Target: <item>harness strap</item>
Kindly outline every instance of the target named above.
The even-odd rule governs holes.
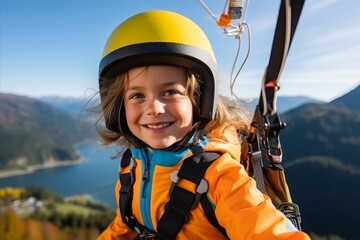
[[[203,177],[207,169],[220,155],[215,152],[205,152],[201,147],[197,147],[192,150],[194,154],[191,158],[185,159],[179,170],[175,170],[171,176],[172,184],[171,188],[169,192],[170,198],[169,202],[165,205],[165,211],[158,224],[158,233],[154,233],[148,230],[133,217],[132,212],[133,189],[133,185],[135,181],[135,174],[134,172],[136,165],[135,161],[132,157],[130,149],[127,149],[124,153],[121,162],[121,170],[119,174],[119,178],[121,183],[119,204],[119,208],[122,220],[129,228],[139,233],[139,237],[146,238],[150,236],[161,239],[174,239],[183,226],[190,219],[190,211],[196,207],[199,202],[200,202],[207,218],[211,224],[215,227],[228,239],[226,231],[218,222],[212,205],[206,194],[208,189],[207,181]],[[190,181],[197,186],[196,193],[188,191],[176,185],[180,178]]]
[[[201,205],[207,218],[212,225],[218,229],[227,240],[230,240],[226,232],[226,229],[221,226],[218,221],[216,217],[214,209],[208,197],[206,196],[205,196],[201,198]]]
[[[179,170],[174,171],[171,178],[172,180],[172,186],[169,192],[170,199],[166,205],[164,214],[163,214],[158,223],[157,231],[160,238],[167,239],[174,239],[185,223],[189,221],[190,217],[190,211],[195,208],[202,198],[206,198],[206,194],[208,189],[207,181],[203,177],[208,167],[219,157],[219,153],[209,152],[205,152],[193,156],[185,160]],[[195,193],[186,190],[177,185],[180,178],[191,182],[195,184],[197,188]]]
[[[264,178],[262,170],[265,164],[276,170],[285,171],[281,164],[282,158],[282,151],[280,141],[280,130],[285,127],[285,123],[281,122],[277,112],[276,105],[277,96],[276,94],[279,89],[280,76],[283,70],[285,63],[291,44],[302,10],[305,0],[281,0],[281,2],[269,62],[264,74],[262,82],[259,103],[256,108],[251,125],[250,134],[248,138],[249,146],[251,150],[250,155],[255,179],[258,187],[262,192],[266,193],[264,182]],[[295,226],[301,231],[300,224],[301,220],[297,205],[292,203],[285,203],[280,209],[290,220],[295,221]]]
[[[285,123],[282,123],[277,113],[276,104],[277,96],[276,94],[279,89],[280,76],[283,69],[302,10],[305,0],[281,0],[275,32],[269,62],[264,74],[260,95],[259,102],[256,108],[251,126],[253,129],[251,130],[252,134],[248,139],[250,143],[253,143],[253,148],[254,152],[261,151],[263,160],[267,160],[272,165],[277,168],[282,169],[280,164],[282,160],[282,151],[279,137],[280,131],[285,127]],[[254,134],[257,134],[259,139],[255,139]],[[255,146],[259,144],[262,146]]]
[[[119,191],[119,208],[122,220],[129,228],[136,231],[141,235],[148,235],[150,232],[135,219],[132,214],[133,189],[133,187],[135,180],[135,171],[136,163],[132,156],[130,149],[127,149],[124,153],[122,158],[120,167],[121,167],[119,174],[119,179],[121,183],[121,187]]]
[[[253,177],[256,181],[256,185],[257,187],[262,193],[267,194],[265,186],[265,183],[263,173],[263,168],[261,156],[261,151],[257,151],[253,153],[252,152],[251,162],[253,170]]]
[[[135,181],[135,176],[132,169],[130,167],[130,171],[126,172],[125,171],[124,169],[129,166],[132,159],[131,151],[128,148],[124,153],[121,162],[121,169],[119,172],[119,179],[121,183],[121,187],[119,193],[120,196],[119,201],[119,206],[122,220],[129,228],[134,229],[132,225],[131,223],[130,225],[130,217],[132,214],[132,208],[131,208],[133,196],[133,185]]]
[[[305,0],[282,0],[279,11],[277,23],[275,31],[271,53],[268,65],[265,72],[262,84],[262,88],[259,101],[259,107],[262,115],[269,114],[274,114],[277,112],[276,107],[276,103],[277,97],[276,93],[280,86],[279,82],[280,76],[285,65],[286,58],[288,54],[295,31],[300,17]]]

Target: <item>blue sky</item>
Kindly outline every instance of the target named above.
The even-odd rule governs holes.
[[[98,65],[106,39],[114,28],[122,21],[136,13],[152,9],[164,9],[178,12],[190,18],[200,25],[208,36],[213,46],[218,63],[220,76],[219,92],[225,95],[229,93],[229,78],[238,44],[235,38],[226,36],[197,0],[89,0],[85,1],[63,0],[1,0],[0,65],[0,91],[33,97],[48,96],[82,97],[93,94],[97,89]],[[329,101],[349,91],[360,84],[360,0],[306,0],[303,11],[281,79],[281,88],[278,95],[303,95],[326,101]],[[261,79],[269,59],[280,0],[250,1],[245,21],[250,25],[251,41],[250,56],[239,76],[235,85],[235,93],[242,98],[259,97]],[[226,0],[203,0],[218,18],[224,7]],[[247,31],[242,34],[243,42],[238,62],[243,60],[247,49]]]

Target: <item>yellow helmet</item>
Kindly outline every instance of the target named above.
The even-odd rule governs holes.
[[[216,60],[210,43],[206,35],[199,26],[189,19],[177,13],[163,10],[154,10],[137,14],[129,18],[116,27],[109,37],[104,48],[102,57],[99,68],[99,86],[101,91],[102,81],[112,81],[120,74],[125,72],[134,67],[154,65],[174,65],[184,67],[193,70],[201,77],[200,90],[201,93],[199,106],[200,110],[199,116],[194,116],[207,121],[213,119],[215,115],[216,101],[217,97],[216,90]],[[112,113],[113,119],[105,119],[107,128],[114,131],[119,131],[118,117],[120,113]],[[101,96],[102,99],[106,96]]]

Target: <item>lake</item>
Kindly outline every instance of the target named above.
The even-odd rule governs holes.
[[[83,193],[88,195],[114,209],[116,209],[116,204],[114,194],[114,187],[118,177],[119,159],[113,160],[110,157],[116,154],[115,148],[103,148],[96,144],[91,144],[79,147],[78,150],[81,155],[84,159],[83,163],[75,165],[38,170],[32,173],[0,179],[0,188],[7,187],[14,187],[37,186],[43,187],[48,189],[62,197]]]

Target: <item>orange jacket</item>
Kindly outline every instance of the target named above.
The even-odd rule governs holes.
[[[257,190],[255,181],[249,177],[243,167],[239,162],[240,152],[240,142],[231,134],[226,133],[229,142],[219,140],[210,142],[205,138],[200,139],[205,151],[215,151],[223,154],[207,170],[204,177],[209,183],[208,196],[215,207],[215,212],[218,222],[226,229],[228,236],[232,239],[297,239],[301,240],[310,239],[306,233],[297,231],[287,218],[273,206],[270,199]],[[136,160],[136,180],[133,188],[134,192],[132,209],[133,215],[140,223],[155,231],[159,220],[164,212],[164,207],[169,198],[169,191],[171,183],[170,176],[172,172],[180,167],[184,159],[191,155],[191,150],[185,149],[175,152],[151,149],[135,149],[130,149]],[[176,239],[225,239],[222,235],[207,219],[200,204],[191,211],[190,220],[184,224]],[[100,236],[97,240],[134,239],[137,233],[129,229],[122,221],[118,209],[116,218]],[[180,182],[181,186],[195,193],[195,186],[187,182]],[[149,178],[145,182],[142,178],[146,165],[149,171]],[[120,181],[116,185],[115,193],[117,202],[119,197]],[[225,136],[220,131],[217,136]]]

